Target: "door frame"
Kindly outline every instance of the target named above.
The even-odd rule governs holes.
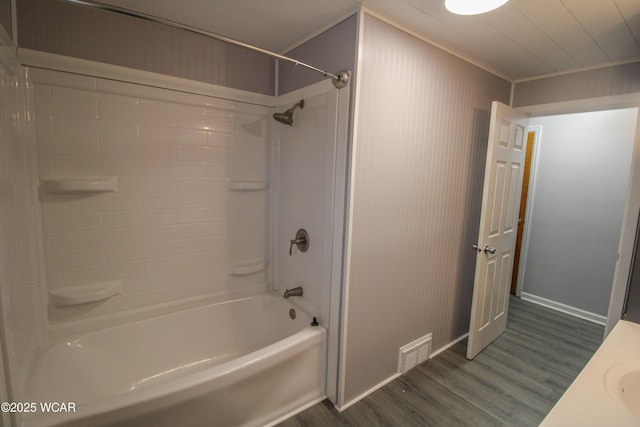
[[[611,96],[518,107],[514,109],[531,117],[535,117],[632,108],[637,108],[637,120],[632,159],[623,219],[618,248],[618,259],[614,275],[605,331],[605,338],[621,318],[628,279],[631,272],[633,251],[638,225],[638,216],[640,212],[640,93],[632,94]],[[520,260],[521,264],[526,256]],[[523,282],[519,280],[519,286]]]
[[[525,213],[524,217],[525,221],[521,242],[521,250],[518,262],[518,274],[516,280],[515,296],[520,297],[521,295],[526,265],[526,260],[528,253],[528,246],[530,231],[530,219],[533,211],[534,199],[533,194],[535,194],[537,171],[539,154],[540,140],[542,130],[541,126],[537,125],[528,127],[528,132],[533,132],[534,136],[532,157],[529,171],[530,177],[527,203],[525,209]]]

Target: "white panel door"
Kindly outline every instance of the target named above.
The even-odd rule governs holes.
[[[513,266],[513,255],[515,248],[518,214],[523,175],[523,167],[526,149],[526,132],[528,120],[504,104],[494,101],[492,105],[483,194],[483,198],[478,241],[472,248],[477,251],[477,256],[467,355],[467,359],[472,359],[506,329],[510,283]]]

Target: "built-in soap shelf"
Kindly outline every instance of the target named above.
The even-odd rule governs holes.
[[[57,306],[70,306],[101,301],[123,293],[123,284],[122,280],[95,283],[78,286],[72,286],[48,290],[49,302]]]
[[[228,190],[233,191],[259,191],[266,190],[267,186],[267,181],[255,180],[237,180],[227,179],[227,186]]]
[[[62,194],[77,193],[119,192],[119,180],[117,176],[44,176],[40,178],[42,190],[48,193]]]
[[[266,259],[256,259],[242,262],[232,265],[231,270],[231,275],[248,275],[260,272],[266,269]]]

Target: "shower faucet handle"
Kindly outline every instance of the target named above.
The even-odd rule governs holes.
[[[295,239],[290,241],[289,256],[292,256],[292,249],[295,244],[301,252],[306,252],[309,247],[309,237],[307,231],[304,229],[299,229],[296,233]]]

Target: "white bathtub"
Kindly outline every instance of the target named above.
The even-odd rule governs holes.
[[[53,425],[86,426],[118,425],[127,426],[241,426],[265,425],[323,398],[325,387],[326,330],[320,326],[310,326],[311,316],[280,297],[262,295],[206,306],[89,333],[70,340],[39,348],[24,394],[26,403],[37,402],[38,412],[25,415],[22,420],[25,426],[48,426]],[[73,402],[76,412],[42,413],[39,402]],[[296,319],[291,320],[289,310],[296,309]]]

